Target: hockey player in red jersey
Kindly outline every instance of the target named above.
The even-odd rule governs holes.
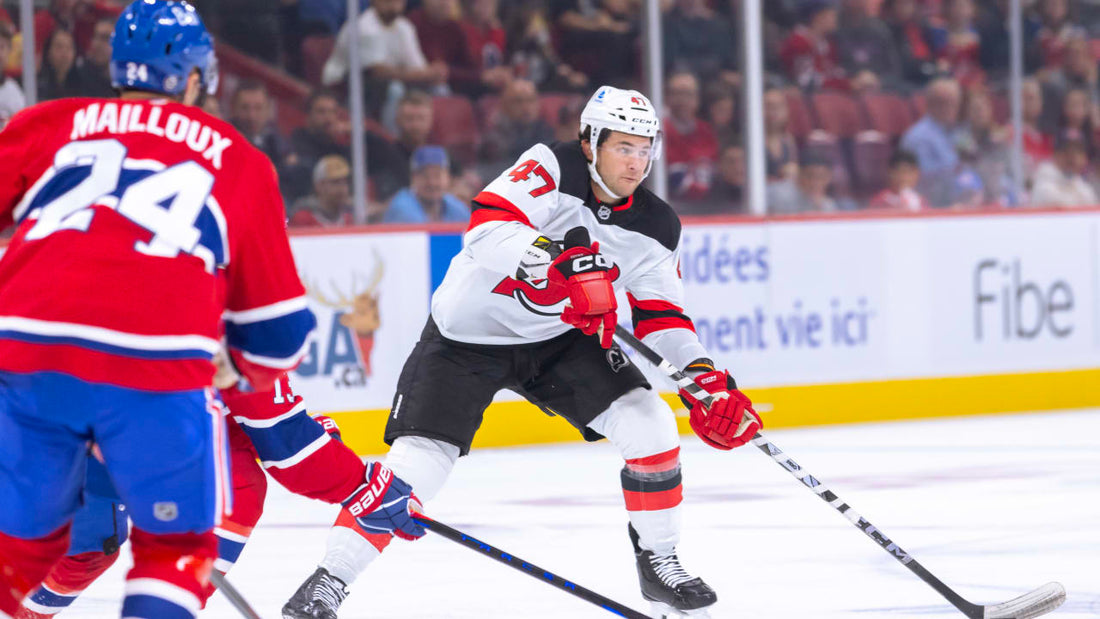
[[[701,579],[690,575],[677,559],[682,494],[677,426],[672,412],[611,338],[618,318],[614,290],[627,291],[636,335],[674,364],[688,369],[698,384],[719,397],[710,409],[687,398],[692,428],[708,445],[727,450],[748,442],[762,423],[728,372],[715,369],[684,311],[679,270],[680,222],[671,207],[640,185],[660,152],[660,120],[643,94],[604,86],[595,93],[581,113],[580,141],[533,146],[477,196],[464,244],[432,299],[430,318],[402,371],[384,438],[391,446],[385,464],[414,485],[421,499],[430,500],[441,487],[459,456],[466,454],[486,408],[498,390],[508,388],[574,425],[586,440],[609,439],[626,459],[621,478],[642,593],[659,613],[703,616],[718,597]],[[285,619],[334,619],[347,586],[386,546],[389,536],[363,536],[341,525],[348,519],[343,513],[330,534],[326,555],[318,569],[283,607]]]
[[[112,82],[122,92],[119,99],[65,99],[34,106],[15,115],[0,134],[0,228],[17,227],[0,265],[0,437],[0,599],[0,619],[9,617],[69,546],[70,524],[84,484],[87,444],[94,442],[134,525],[130,538],[134,564],[128,575],[122,616],[152,619],[193,617],[200,607],[216,552],[215,525],[229,502],[224,421],[211,382],[222,333],[235,366],[258,391],[270,391],[276,379],[298,363],[314,325],[286,238],[284,211],[271,162],[230,126],[191,106],[216,87],[217,75],[212,41],[195,10],[183,0],[137,0],[123,11],[112,38]],[[380,488],[407,505],[410,490],[385,469],[373,465],[358,483],[371,489],[352,502],[363,516],[378,515],[383,529],[398,526],[377,495]]]
[[[267,487],[266,470],[290,492],[331,503],[353,503],[369,491],[371,478],[379,477],[385,469],[374,463],[369,467],[341,442],[339,428],[326,416],[309,416],[302,398],[292,392],[286,374],[266,393],[250,391],[228,364],[221,363],[215,385],[224,376],[220,395],[226,406],[233,495],[232,511],[225,513],[214,531],[217,538],[217,555],[212,567],[225,575],[237,561],[262,513]],[[127,517],[101,465],[91,460],[85,494],[87,502],[74,517],[70,553],[53,565],[41,587],[26,599],[13,619],[46,619],[67,609],[75,599],[118,559],[118,547],[126,538]],[[363,527],[363,532],[386,530],[397,524],[396,534],[408,540],[423,535],[423,530],[409,516],[405,505],[395,505],[365,515],[352,526]],[[200,601],[204,604],[215,589],[208,585]],[[415,494],[410,499],[416,505]]]

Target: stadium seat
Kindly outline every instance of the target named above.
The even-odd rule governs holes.
[[[857,193],[861,197],[870,197],[886,186],[889,172],[889,160],[893,152],[893,148],[887,135],[876,131],[864,131],[856,135],[853,144],[853,163]]]
[[[866,128],[862,112],[856,99],[846,93],[824,91],[813,94],[811,98],[814,113],[817,120],[815,126],[828,132],[840,138],[853,138],[858,131]]]
[[[909,102],[904,98],[898,95],[885,93],[874,93],[863,95],[861,102],[870,128],[892,139],[902,136],[915,120]]]
[[[806,138],[814,127],[814,123],[802,94],[798,89],[791,88],[786,91],[789,114],[789,129],[793,136],[800,141]]]
[[[852,184],[852,177],[844,144],[834,136],[822,130],[815,130],[808,135],[802,148],[804,155],[811,152],[831,162],[833,171],[833,194],[840,196],[849,195]]]
[[[480,127],[482,132],[492,125],[495,116],[499,113],[500,99],[498,95],[484,95],[477,101],[476,110]]]
[[[331,35],[312,35],[304,38],[301,45],[301,49],[304,77],[311,85],[320,86],[323,67],[333,50],[336,38]]]
[[[480,135],[475,117],[473,105],[470,100],[462,96],[438,96],[433,98],[433,108],[434,114],[432,131],[429,138],[430,142],[444,146],[452,156],[464,164],[472,163],[475,159]]]

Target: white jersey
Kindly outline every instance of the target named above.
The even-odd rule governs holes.
[[[532,246],[544,246],[548,240],[560,243],[568,230],[582,225],[600,246],[600,253],[613,262],[613,286],[617,292],[625,291],[630,301],[635,334],[652,345],[666,339],[659,348],[674,363],[684,364],[705,355],[689,318],[683,312],[683,289],[679,271],[680,221],[669,205],[642,187],[618,207],[601,204],[592,193],[587,163],[579,142],[535,145],[523,154],[512,168],[498,176],[473,200],[474,209],[461,251],[452,261],[445,278],[432,299],[432,315],[443,337],[460,342],[490,345],[520,345],[549,340],[573,328],[559,318],[567,298],[564,290],[549,288],[545,279],[524,278],[518,270],[526,252]]]

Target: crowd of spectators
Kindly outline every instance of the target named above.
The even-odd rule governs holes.
[[[350,32],[357,29],[367,118],[368,223],[459,222],[469,217],[468,200],[534,143],[576,139],[579,113],[587,96],[600,83],[642,89],[642,0],[360,0],[360,13],[347,21],[344,0],[192,0],[220,40],[313,90],[309,97],[291,97],[254,75],[237,75],[206,109],[231,121],[278,168],[291,226],[337,226],[352,223],[350,123],[347,108]],[[763,104],[768,212],[777,213],[1008,207],[1023,205],[1094,206],[1100,184],[1100,2],[1093,0],[1024,0],[1025,79],[1023,97],[1024,184],[1014,181],[1007,92],[1009,47],[1006,0],[770,0],[764,2],[766,87]],[[742,138],[740,0],[661,0],[665,76],[663,122],[669,201],[685,215],[745,214],[746,154]],[[109,38],[121,0],[39,0],[34,20],[38,97],[109,96]],[[14,1],[2,0],[0,12],[0,125],[22,106],[22,47]],[[300,106],[299,122],[288,124],[278,110]]]

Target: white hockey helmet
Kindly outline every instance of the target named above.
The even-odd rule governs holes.
[[[582,134],[588,129],[590,142],[592,149],[592,160],[588,165],[591,176],[603,190],[617,200],[626,196],[618,196],[608,188],[596,170],[597,148],[601,134],[605,131],[617,131],[628,134],[653,138],[650,158],[643,176],[643,181],[652,169],[653,161],[661,157],[662,135],[659,118],[649,99],[636,90],[624,90],[605,85],[596,90],[582,111],[580,118],[580,130]]]

